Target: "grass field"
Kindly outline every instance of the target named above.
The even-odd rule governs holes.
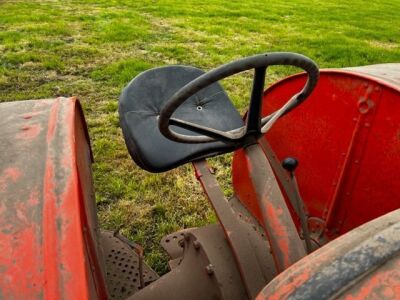
[[[141,170],[132,162],[125,148],[118,122],[117,106],[120,91],[135,75],[151,67],[173,64],[190,64],[206,70],[239,57],[270,51],[295,51],[311,57],[322,67],[341,67],[400,61],[400,0],[384,1],[329,1],[297,0],[258,1],[254,0],[206,1],[151,0],[141,1],[0,1],[0,101],[46,98],[62,95],[76,95],[81,99],[88,123],[95,159],[93,167],[99,216],[103,228],[121,228],[122,233],[145,246],[147,261],[159,272],[166,272],[165,258],[158,245],[161,236],[182,228],[199,226],[209,222],[215,222],[215,218],[188,165],[163,174],[151,174]],[[244,112],[251,78],[248,73],[223,82],[237,107]],[[228,195],[230,155],[213,159],[212,163]],[[284,68],[275,68],[270,72],[269,82],[287,74]]]

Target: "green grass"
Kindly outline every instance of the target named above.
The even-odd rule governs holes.
[[[190,64],[206,70],[239,57],[270,51],[295,51],[311,57],[322,67],[342,67],[400,61],[400,1],[339,1],[286,0],[267,1],[192,1],[163,0],[127,1],[0,1],[0,101],[8,101],[75,95],[81,99],[87,118],[95,159],[93,167],[100,221],[103,228],[121,228],[122,233],[144,245],[148,262],[159,272],[166,272],[165,258],[158,244],[162,236],[176,230],[215,222],[215,218],[188,165],[163,174],[151,174],[141,170],[129,159],[118,123],[117,107],[119,92],[133,77],[148,68],[171,64]],[[240,111],[245,111],[251,75],[246,73],[223,82]],[[213,159],[213,164],[227,194],[230,194],[229,176],[230,155]],[[269,83],[289,73],[285,68],[273,68],[269,73]]]

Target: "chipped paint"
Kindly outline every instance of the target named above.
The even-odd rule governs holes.
[[[306,210],[311,218],[321,220],[321,235],[318,239],[318,243],[323,244],[371,220],[400,207],[399,201],[400,195],[398,171],[400,167],[398,156],[400,152],[399,125],[400,121],[400,84],[398,80],[400,72],[400,64],[384,64],[340,70],[322,70],[318,85],[308,99],[297,109],[279,120],[263,139],[273,150],[277,164],[288,156],[296,157],[301,164],[296,170],[296,176],[302,198],[305,203]],[[256,192],[251,186],[251,169],[245,158],[245,150],[235,151],[232,168],[232,179],[235,193],[261,222],[261,212],[255,204]],[[303,74],[298,74],[284,79],[268,88],[264,93],[263,115],[267,115],[277,109],[301,87],[307,76]],[[300,226],[295,210],[289,206],[292,217],[299,230]],[[324,141],[317,145],[315,141]],[[281,182],[284,191],[285,182]],[[390,80],[397,77],[396,82]]]
[[[80,145],[87,145],[87,133],[78,133],[83,142],[77,139],[77,130],[85,130],[85,127],[77,127],[77,121],[84,124],[78,102],[74,99],[59,98],[54,100],[22,101],[0,104],[0,152],[2,156],[0,163],[0,254],[0,293],[4,298],[27,299],[90,299],[107,297],[99,260],[99,251],[91,246],[95,239],[89,232],[87,237],[83,236],[83,227],[90,223],[87,219],[86,204],[82,201],[94,201],[93,198],[83,198],[81,188],[92,188],[91,186],[83,187],[78,174],[76,156],[81,154],[81,149],[75,149]],[[96,266],[97,273],[93,273],[92,266]],[[85,167],[90,171],[90,165]],[[90,163],[90,157],[86,164]]]
[[[269,283],[257,297],[257,300],[268,299],[341,299],[362,300],[367,296],[371,299],[394,299],[393,294],[398,297],[400,289],[400,210],[397,210],[364,225],[331,242],[304,258],[282,273]]]
[[[17,138],[22,139],[33,139],[37,137],[42,129],[40,125],[41,124],[34,124],[30,125],[23,125],[20,130],[21,131],[17,134]]]

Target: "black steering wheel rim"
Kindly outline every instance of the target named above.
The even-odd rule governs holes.
[[[171,140],[184,143],[205,143],[218,141],[222,141],[226,143],[236,143],[241,140],[250,135],[254,135],[258,136],[264,133],[267,129],[269,122],[280,117],[296,107],[304,101],[311,93],[315,87],[319,78],[319,72],[317,64],[307,57],[300,54],[287,52],[275,52],[256,55],[244,58],[225,64],[210,71],[198,77],[184,86],[173,95],[166,103],[160,114],[158,124],[160,132],[166,137]],[[253,88],[247,124],[240,128],[225,132],[177,119],[172,118],[173,114],[181,104],[197,92],[213,83],[230,76],[251,69],[255,69],[255,75],[253,83]],[[261,105],[264,86],[265,75],[267,67],[273,65],[288,65],[298,67],[304,70],[308,76],[307,81],[301,91],[293,96],[282,109],[275,112],[266,117],[261,118]],[[171,124],[177,126],[202,134],[197,136],[180,134],[170,129]]]

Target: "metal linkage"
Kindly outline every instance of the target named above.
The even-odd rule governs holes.
[[[234,212],[225,197],[215,177],[210,170],[207,164],[206,160],[200,160],[193,163],[195,170],[197,179],[199,180],[213,207],[224,231],[224,233],[233,253],[242,279],[247,293],[250,299],[255,299],[258,293],[266,283],[260,266],[254,254],[254,251],[248,239],[246,230],[241,226]]]
[[[300,238],[276,179],[271,166],[261,148],[258,144],[254,144],[245,148],[246,155],[246,159],[250,172],[250,176],[256,195],[256,199],[262,215],[263,223],[265,229],[270,243],[277,270],[281,272],[303,257],[307,255],[302,242]]]
[[[294,210],[299,217],[303,233],[303,236],[306,243],[307,251],[310,254],[313,250],[313,246],[310,235],[308,227],[308,219],[304,204],[299,191],[297,181],[293,171],[287,170],[290,174],[290,176],[285,172],[284,167],[281,166],[278,159],[265,138],[259,140],[259,144],[270,163],[272,168],[283,188]],[[314,245],[317,246],[316,242]]]
[[[294,199],[296,194],[295,190],[287,173],[282,167],[279,160],[269,144],[264,137],[258,140],[258,143],[261,147],[265,155],[268,159],[270,164],[283,188],[295,212],[299,215],[298,208]]]
[[[308,227],[307,215],[305,211],[304,203],[301,197],[298,186],[297,181],[295,174],[295,170],[299,164],[296,158],[288,157],[282,161],[282,167],[290,173],[291,182],[295,192],[294,197],[294,201],[297,207],[298,215],[299,216],[302,230],[302,234],[306,244],[307,252],[310,253],[312,252],[312,245]]]

